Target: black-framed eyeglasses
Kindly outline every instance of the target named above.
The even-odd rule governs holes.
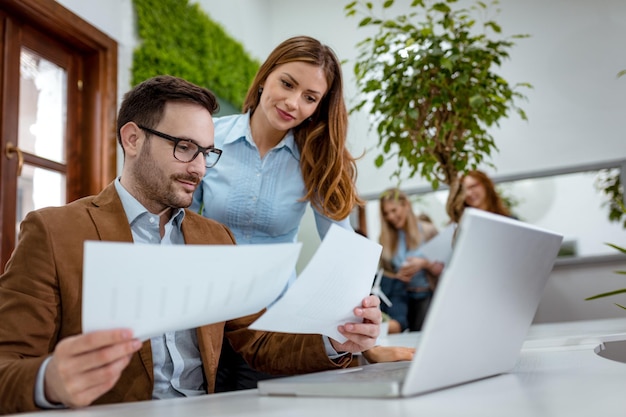
[[[216,165],[220,158],[223,151],[212,146],[206,148],[200,146],[191,140],[174,137],[153,129],[140,125],[136,125],[141,129],[149,133],[172,142],[174,143],[173,152],[174,158],[182,162],[188,163],[193,161],[201,152],[205,159],[205,164],[206,168],[210,168]]]

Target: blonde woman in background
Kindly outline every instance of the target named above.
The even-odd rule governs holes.
[[[389,328],[391,332],[399,332],[408,329],[412,331],[420,330],[431,299],[434,287],[434,281],[439,275],[443,267],[441,263],[433,263],[424,258],[419,249],[420,245],[429,240],[437,234],[437,229],[431,222],[419,220],[414,213],[408,196],[397,188],[393,188],[385,191],[379,199],[380,207],[381,225],[380,242],[383,248],[381,259],[384,274],[381,284],[381,289],[392,303],[391,307],[381,304],[381,309],[392,318]]]

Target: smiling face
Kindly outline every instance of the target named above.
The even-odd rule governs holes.
[[[468,206],[485,210],[487,202],[486,197],[486,190],[482,183],[477,179],[469,175],[463,179],[463,188],[465,195],[465,202]]]
[[[299,125],[314,113],[328,88],[324,72],[321,67],[298,61],[283,64],[276,67],[268,76],[263,85],[263,89],[258,107],[252,117],[262,117],[272,129],[285,132]]]
[[[129,122],[123,129],[124,134],[131,135],[134,139],[126,149],[127,160],[122,177],[123,185],[152,213],[158,213],[169,207],[188,207],[192,201],[192,195],[205,173],[205,159],[201,153],[191,162],[182,162],[174,158],[173,153],[174,143],[139,129],[135,123]],[[213,146],[214,140],[214,129],[211,114],[202,106],[190,103],[167,102],[163,117],[154,130],[183,139],[188,139],[203,147]]]
[[[395,200],[387,200],[381,202],[381,208],[384,220],[392,227],[397,230],[404,229],[406,226],[409,207],[407,201]]]

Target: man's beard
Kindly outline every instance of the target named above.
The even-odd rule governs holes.
[[[167,177],[163,171],[151,156],[149,141],[142,149],[135,165],[134,173],[139,190],[142,194],[144,199],[154,202],[166,207],[181,208],[185,208],[191,205],[192,201],[192,193],[187,193],[183,195],[179,192],[175,192],[175,184],[180,180],[191,182],[199,185],[200,179],[198,176],[189,174],[177,174]]]

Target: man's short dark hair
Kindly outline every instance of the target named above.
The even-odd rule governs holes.
[[[166,102],[182,102],[195,103],[205,107],[212,115],[220,108],[215,96],[210,90],[187,81],[181,78],[167,75],[160,75],[143,81],[125,94],[118,114],[117,127],[118,142],[121,146],[121,128],[127,123],[132,121],[140,125],[152,128],[156,127],[162,118]]]

